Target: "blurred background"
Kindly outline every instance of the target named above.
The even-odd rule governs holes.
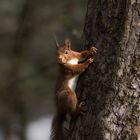
[[[55,55],[55,45],[54,40],[52,34],[54,32],[58,39],[62,44],[65,37],[70,37],[72,41],[73,48],[78,49],[82,49],[83,39],[83,33],[84,21],[86,10],[86,0],[60,0],[62,1],[54,0],[0,0],[0,140],[48,140],[50,131],[52,117],[55,111],[53,103],[53,98],[56,78],[57,76],[57,65]]]

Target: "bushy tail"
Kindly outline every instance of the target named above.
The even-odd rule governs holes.
[[[51,133],[50,140],[64,140],[63,135],[63,128],[62,128],[65,116],[66,115],[62,114],[57,113],[54,117],[52,123],[52,132]]]

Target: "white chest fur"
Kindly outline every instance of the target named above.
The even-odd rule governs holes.
[[[77,85],[78,75],[72,78],[68,81],[68,85],[71,90],[75,91],[76,85]],[[72,65],[77,64],[78,64],[78,59],[74,58],[76,59],[73,59],[68,62],[70,64],[74,64]]]
[[[70,64],[78,64],[78,61],[80,61],[76,58],[72,59],[67,62]]]

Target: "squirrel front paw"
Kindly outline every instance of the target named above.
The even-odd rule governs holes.
[[[97,48],[93,47],[91,47],[90,50],[92,53],[96,53],[97,52]]]
[[[94,59],[93,58],[89,58],[87,61],[88,64],[91,64],[92,63]]]
[[[88,67],[90,63],[91,64],[93,62],[93,58],[88,58],[90,59],[87,59],[85,63],[86,67]]]

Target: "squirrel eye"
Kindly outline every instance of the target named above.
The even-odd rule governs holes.
[[[68,51],[66,49],[65,54],[68,54]]]

